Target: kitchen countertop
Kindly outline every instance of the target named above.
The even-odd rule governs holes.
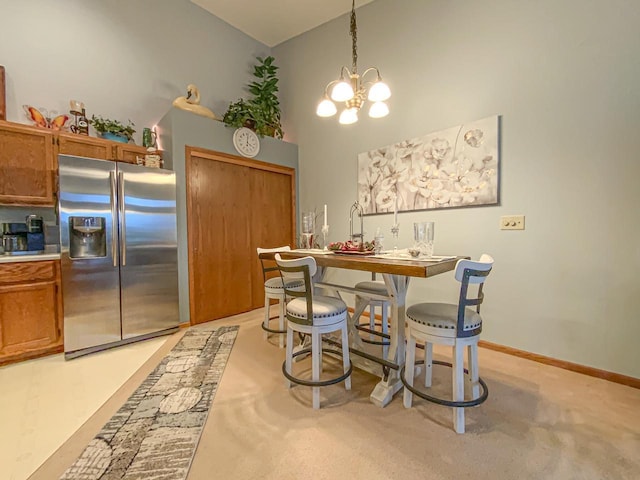
[[[5,263],[26,262],[35,261],[56,260],[60,259],[59,246],[57,245],[46,245],[44,253],[37,254],[21,255],[5,255],[2,253],[0,253],[0,263]]]

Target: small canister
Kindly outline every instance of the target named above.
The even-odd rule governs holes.
[[[142,138],[142,143],[143,147],[147,147],[147,148],[151,147],[156,148],[157,136],[157,134],[149,128],[145,128],[143,129]]]
[[[2,237],[2,243],[3,249],[5,254],[10,254],[14,252],[27,251],[27,240],[26,235],[22,234],[4,234]]]

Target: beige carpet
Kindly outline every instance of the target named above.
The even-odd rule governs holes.
[[[417,399],[412,409],[403,408],[400,394],[383,410],[369,403],[368,396],[376,382],[375,377],[354,369],[353,390],[347,393],[341,384],[323,388],[321,392],[322,409],[312,411],[310,389],[306,387],[285,388],[281,368],[285,351],[278,348],[275,339],[265,343],[260,326],[262,309],[220,321],[219,325],[240,325],[240,330],[204,430],[188,479],[193,480],[226,479],[463,479],[640,479],[640,390],[608,382],[480,348],[480,372],[490,389],[489,399],[481,406],[467,410],[467,433],[459,436],[453,432],[450,409]],[[31,476],[30,480],[56,480],[99,430],[178,340],[181,332],[172,337],[84,426]],[[434,373],[434,382],[448,389],[449,370],[442,368]]]

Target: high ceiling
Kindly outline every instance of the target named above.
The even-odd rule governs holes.
[[[190,0],[195,4],[203,8],[246,34],[270,47],[274,46],[351,11],[351,0]],[[357,8],[374,0],[356,0],[355,4]]]

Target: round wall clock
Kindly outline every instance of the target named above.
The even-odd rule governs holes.
[[[233,135],[233,144],[237,151],[243,156],[252,158],[258,154],[260,149],[260,143],[258,135],[250,129],[245,127],[241,127],[236,130]]]

